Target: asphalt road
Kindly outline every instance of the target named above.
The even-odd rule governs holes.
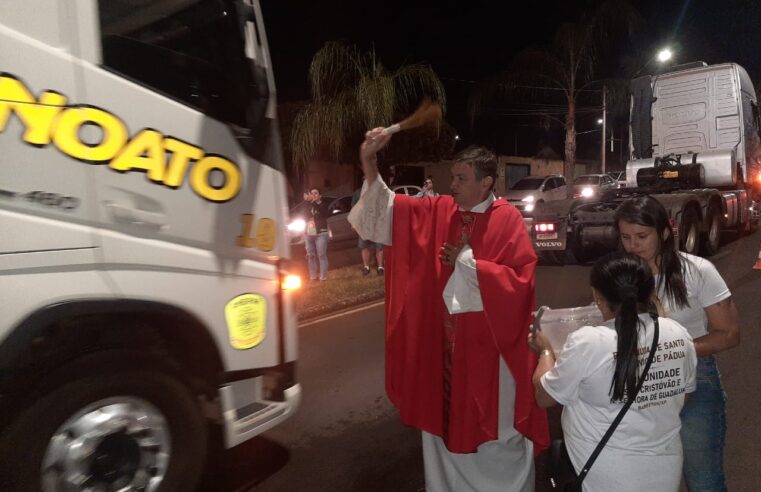
[[[203,490],[263,492],[288,491],[385,491],[416,492],[424,490],[419,432],[402,426],[385,396],[383,384],[383,309],[378,306],[300,327],[299,378],[304,390],[302,407],[292,419],[262,436],[218,456],[218,464],[211,467]],[[718,356],[728,397],[728,431],[726,461],[729,489],[735,492],[757,492],[761,487],[761,366],[758,362],[761,343],[761,270],[751,270],[757,258],[761,237],[761,232],[730,242],[712,259],[730,286],[739,310],[742,326],[742,342],[739,347]],[[539,266],[537,276],[537,303],[555,307],[579,306],[591,302],[588,286],[589,266]],[[543,455],[537,461],[537,491],[548,491]],[[552,434],[560,435],[559,410],[553,410],[550,414]]]

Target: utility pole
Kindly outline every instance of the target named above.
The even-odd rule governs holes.
[[[606,137],[607,135],[606,130],[607,116],[606,111],[607,93],[607,89],[604,84],[602,94],[602,127],[601,150],[601,173],[605,175],[606,169]]]

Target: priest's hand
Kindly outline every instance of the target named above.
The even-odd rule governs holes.
[[[446,265],[454,268],[458,256],[462,248],[449,243],[444,243],[441,247],[439,253],[439,258],[442,263]]]
[[[364,142],[360,145],[360,159],[365,177],[367,181],[368,185],[373,183],[378,176],[377,161],[377,153],[389,143],[392,135],[383,133],[383,127],[378,127],[371,130],[366,133]]]

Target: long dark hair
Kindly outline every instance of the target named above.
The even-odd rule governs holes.
[[[671,230],[667,211],[660,202],[649,196],[640,196],[628,199],[619,206],[614,215],[615,228],[618,232],[620,221],[655,228],[659,242],[655,260],[659,269],[658,290],[663,289],[668,300],[678,308],[684,308],[689,306],[684,278],[687,266],[678,252],[675,243],[674,235]],[[669,232],[664,239],[664,233],[667,229]]]
[[[612,402],[625,400],[635,390],[639,376],[638,353],[638,345],[640,321],[639,312],[646,311],[655,285],[654,277],[650,268],[643,259],[635,255],[622,252],[618,252],[605,256],[596,262],[591,272],[590,284],[605,300],[615,315],[615,327],[617,334],[617,353],[614,373],[609,391]]]

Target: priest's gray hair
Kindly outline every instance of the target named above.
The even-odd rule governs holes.
[[[472,145],[459,152],[453,159],[455,163],[460,162],[465,162],[469,164],[473,167],[476,178],[481,180],[489,176],[493,178],[491,188],[493,189],[496,183],[497,175],[497,156],[491,151],[484,147]]]

